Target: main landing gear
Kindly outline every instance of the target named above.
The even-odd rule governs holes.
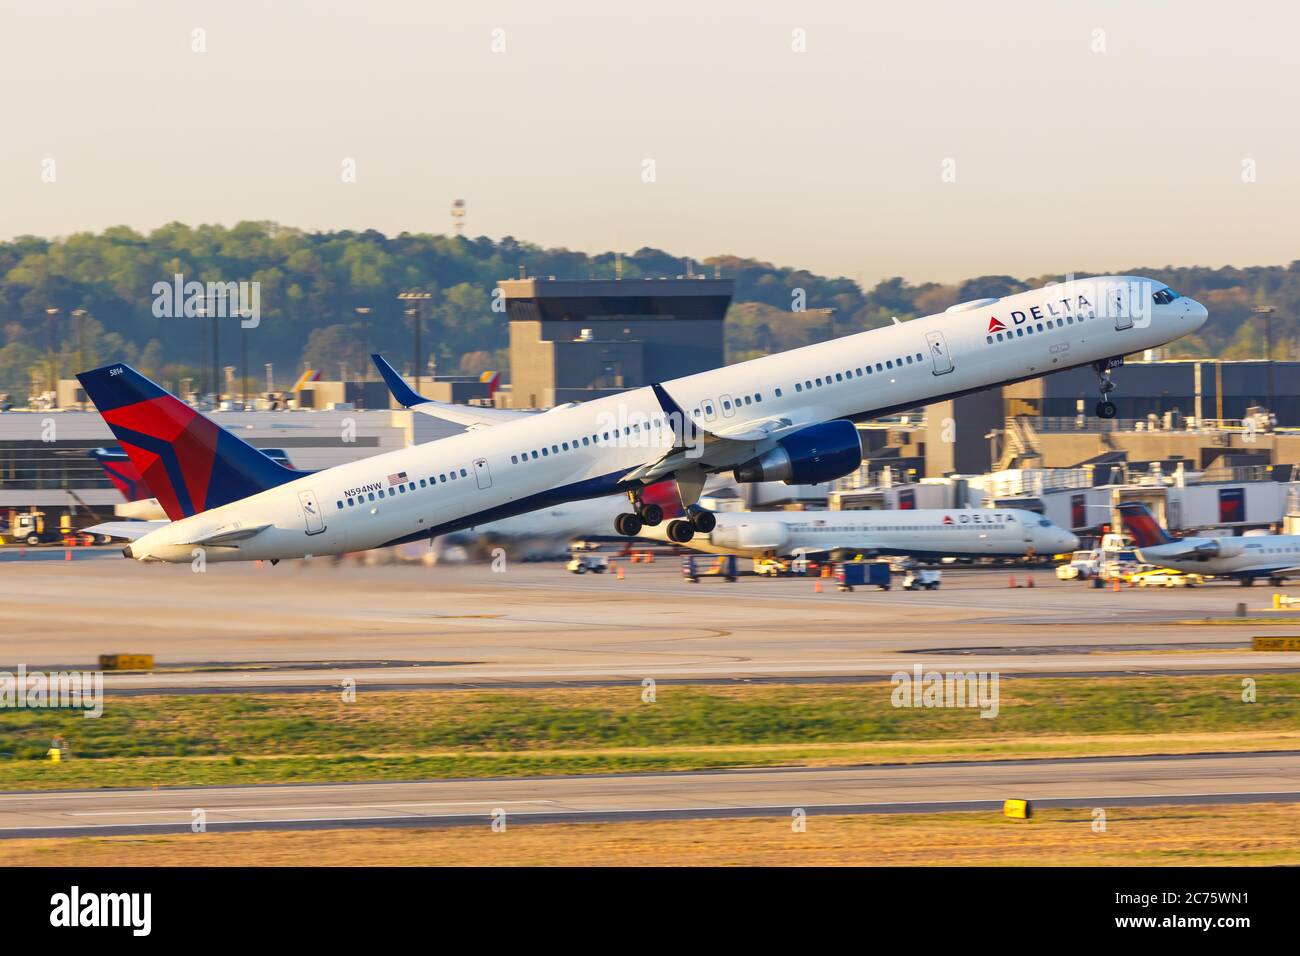
[[[631,537],[638,535],[644,527],[656,527],[664,521],[664,515],[662,507],[652,502],[643,502],[638,491],[628,494],[635,510],[631,513],[621,513],[615,519],[614,526],[618,534]],[[694,504],[687,508],[683,517],[670,521],[666,529],[667,538],[676,543],[690,542],[696,532],[705,533],[711,532],[716,525],[716,519],[712,513]]]
[[[1109,398],[1110,393],[1114,391],[1116,387],[1111,378],[1111,369],[1106,363],[1098,362],[1092,364],[1098,378],[1100,398],[1095,407],[1095,412],[1098,417],[1104,419],[1113,419],[1117,413],[1117,407]]]

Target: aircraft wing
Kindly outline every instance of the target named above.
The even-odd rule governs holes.
[[[102,535],[134,541],[170,523],[166,520],[152,520],[148,521],[113,521],[101,523],[82,530],[86,533],[97,535]]]
[[[411,410],[460,425],[470,429],[490,426],[520,419],[535,413],[525,411],[460,405],[429,400],[418,394],[406,383],[392,366],[380,354],[372,354],[372,359],[390,391],[400,404]]]
[[[778,437],[804,426],[788,418],[775,416],[763,419],[722,425],[716,428],[710,428],[689,417],[660,384],[652,384],[651,388],[664,412],[682,422],[683,433],[691,433],[695,436],[694,447],[677,446],[669,450],[659,460],[642,465],[622,477],[624,481],[652,482],[673,474],[680,469],[694,465],[702,465],[722,469],[739,464],[754,456],[756,444]]]

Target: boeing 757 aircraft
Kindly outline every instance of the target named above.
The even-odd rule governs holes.
[[[122,363],[79,374],[85,390],[171,519],[170,523],[110,523],[96,531],[134,539],[123,554],[141,561],[189,562],[201,552],[207,561],[296,558],[362,550],[418,540],[569,501],[625,492],[631,507],[614,522],[619,534],[634,535],[663,521],[663,508],[642,498],[643,487],[671,478],[686,514],[665,529],[678,544],[713,529],[716,518],[697,504],[707,474],[731,470],[738,481],[825,482],[858,468],[862,451],[854,422],[1066,368],[1093,364],[1099,380],[1098,414],[1113,417],[1111,370],[1127,355],[1198,330],[1208,317],[1204,307],[1149,278],[1107,277],[1057,284],[1004,298],[975,300],[933,315],[542,413],[419,402],[415,409],[467,425],[465,433],[305,475],[283,468]]]
[[[938,559],[948,557],[1005,557],[1048,556],[1076,549],[1079,538],[1039,515],[1022,509],[966,509],[833,511],[720,512],[716,516],[716,527],[706,535],[696,535],[686,546],[707,553],[757,557],[779,557],[845,552]],[[641,536],[667,541],[662,528],[642,529]]]

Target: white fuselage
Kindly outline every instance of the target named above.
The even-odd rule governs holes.
[[[1138,556],[1146,563],[1179,571],[1209,576],[1266,577],[1282,577],[1300,569],[1300,535],[1253,535],[1207,538],[1187,537],[1168,543],[1138,549]]]
[[[1046,556],[1072,550],[1079,544],[1076,536],[1035,513],[1017,509],[930,509],[922,510],[727,512],[716,514],[717,525],[708,535],[698,534],[684,546],[707,553],[757,557],[784,557],[847,550],[861,553],[926,557],[1003,557]],[[642,530],[641,536],[668,542],[663,525]]]
[[[172,523],[133,542],[129,553],[141,560],[192,561],[197,541],[230,541],[202,546],[206,560],[276,559],[364,550],[462,529],[566,501],[598,497],[627,489],[627,474],[663,458],[674,443],[660,403],[649,386],[319,471],[250,497]],[[1057,285],[901,323],[662,383],[667,394],[705,430],[738,432],[747,422],[785,421],[788,428],[853,417],[873,417],[960,394],[1155,347],[1201,327],[1206,310],[1188,298],[1152,305],[1149,293],[1165,287],[1144,279],[1108,277]],[[709,472],[729,469],[775,446],[775,437],[709,442],[694,463]],[[1148,290],[1147,313],[1136,320],[1114,317],[1097,292],[1108,283],[1140,283]],[[998,323],[1007,333],[988,331]]]

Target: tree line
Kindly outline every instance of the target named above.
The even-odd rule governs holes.
[[[43,388],[81,368],[121,359],[174,388],[183,377],[197,378],[210,361],[210,323],[195,317],[156,315],[154,285],[182,274],[187,282],[259,282],[260,321],[246,333],[251,378],[261,385],[263,364],[274,363],[278,388],[288,386],[305,366],[321,370],[328,377],[369,371],[368,353],[379,350],[410,366],[412,303],[396,298],[405,289],[432,293],[422,305],[424,350],[440,372],[476,373],[494,367],[509,376],[505,315],[492,310],[492,292],[499,280],[520,275],[610,279],[616,275],[616,256],[545,248],[516,240],[404,233],[391,238],[376,231],[310,232],[269,222],[242,222],[232,227],[173,223],[144,234],[123,226],[56,239],[23,236],[0,244],[0,390],[22,400],[33,383]],[[727,323],[728,360],[739,361],[941,310],[957,302],[1023,291],[1066,276],[980,276],[957,283],[910,283],[894,276],[866,290],[853,281],[726,255],[691,264],[658,249],[644,248],[618,258],[623,278],[682,275],[691,269],[735,280],[735,295]],[[1263,358],[1267,320],[1252,310],[1271,305],[1273,358],[1297,357],[1295,314],[1300,311],[1299,260],[1287,266],[1223,267],[1137,267],[1104,271],[1155,277],[1207,304],[1212,318],[1199,334],[1173,343],[1173,357]],[[231,319],[219,328],[220,365],[239,365],[239,322]]]

